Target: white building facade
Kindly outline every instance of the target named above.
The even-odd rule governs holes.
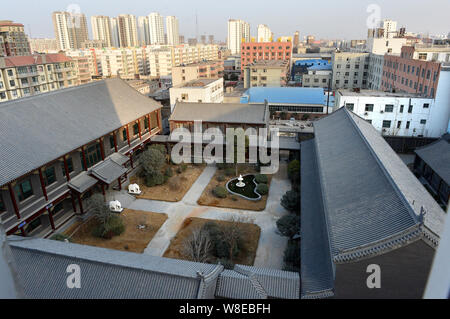
[[[91,24],[93,36],[93,39],[103,41],[106,45],[108,47],[112,47],[113,45],[112,37],[111,33],[112,29],[111,25],[111,21],[110,17],[106,16],[92,16],[91,19]]]
[[[159,13],[153,12],[154,13],[150,13],[149,18],[150,34],[150,38],[151,44],[165,44],[164,29],[163,18]]]
[[[250,42],[250,25],[246,22],[241,20],[231,19],[228,22],[228,28],[227,47],[231,52],[231,54],[240,54],[242,41],[246,42]]]
[[[170,95],[171,112],[173,110],[177,101],[183,102],[200,103],[222,103],[224,96],[224,87],[223,78],[219,78],[217,79],[199,79],[195,80],[173,87],[169,89]]]
[[[180,43],[179,30],[179,24],[178,19],[174,16],[167,16],[166,19],[167,40],[167,44],[172,45],[179,45]]]
[[[257,26],[257,42],[271,42],[273,37],[273,34],[269,27],[266,25],[261,24]]]
[[[358,92],[347,90],[339,90],[336,95],[336,108],[346,107],[350,110],[369,122],[383,135],[396,136],[423,137],[428,137],[437,138],[444,134],[447,130],[450,113],[449,106],[444,103],[436,103],[435,99],[420,97],[414,94],[402,93],[391,93],[368,90],[362,90]]]

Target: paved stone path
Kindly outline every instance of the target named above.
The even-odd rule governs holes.
[[[155,235],[143,253],[155,256],[162,256],[170,244],[170,241],[180,229],[185,219],[191,217],[197,217],[221,220],[228,220],[234,215],[246,217],[261,228],[261,234],[254,264],[257,267],[283,269],[283,255],[288,239],[277,234],[276,220],[288,213],[280,204],[280,199],[290,187],[290,183],[286,175],[286,164],[282,162],[279,172],[272,177],[266,209],[258,212],[253,211],[201,206],[196,203],[216,171],[216,166],[207,166],[180,202],[168,202],[140,199],[135,199],[124,191],[115,193],[114,197],[120,201],[125,208],[137,210],[167,214],[168,218]]]

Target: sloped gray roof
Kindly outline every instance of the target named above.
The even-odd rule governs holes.
[[[68,184],[69,187],[75,190],[80,194],[87,190],[93,186],[98,182],[98,180],[88,175],[87,171],[83,171],[75,177],[70,180]]]
[[[395,186],[378,159],[353,121],[345,107],[314,123],[315,133],[315,144],[324,205],[331,242],[331,249],[334,256],[357,247],[366,246],[381,241],[394,235],[408,230],[419,223],[405,199]]]
[[[268,107],[263,104],[251,104],[229,103],[191,103],[177,102],[172,114],[169,119],[171,121],[190,121],[201,120],[205,122],[230,123],[263,124],[267,124],[270,115]]]
[[[120,165],[123,165],[131,159],[125,155],[122,154],[118,152],[115,152],[109,156],[110,159]]]
[[[159,103],[141,94],[120,79],[108,79],[79,86],[68,88],[11,101],[0,103],[0,168],[0,185],[4,185],[17,178],[100,137],[105,135],[134,120],[161,107]]]
[[[110,158],[107,158],[90,169],[89,172],[94,176],[109,185],[121,176],[127,172],[127,169],[114,161]]]
[[[133,253],[43,239],[32,239],[13,236],[9,242],[17,267],[18,276],[26,297],[31,298],[69,299],[74,298],[94,299],[99,298],[135,298],[194,299],[199,297],[212,298],[216,279],[223,267],[216,265],[197,263]],[[80,266],[81,276],[81,289],[67,289],[66,280],[70,274],[66,270],[70,264],[76,264]],[[214,276],[202,284],[200,273],[205,277]]]
[[[439,139],[439,140],[428,145],[422,147],[415,150],[415,152],[427,165],[447,183],[447,185],[450,185],[450,141],[443,139]]]
[[[327,227],[323,205],[319,174],[316,160],[316,156],[314,140],[309,140],[301,143],[301,174],[302,178],[301,185],[301,251],[301,294],[302,298],[314,298],[327,296],[331,296],[334,288],[334,279]]]

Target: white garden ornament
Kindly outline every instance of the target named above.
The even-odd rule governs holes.
[[[138,184],[131,184],[128,186],[128,190],[129,194],[136,195],[140,195],[141,193],[141,192],[140,188]]]
[[[109,207],[112,212],[115,212],[120,213],[124,210],[123,209],[120,202],[117,200],[113,201],[110,201],[109,203]]]

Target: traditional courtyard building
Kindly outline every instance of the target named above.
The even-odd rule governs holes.
[[[445,222],[445,213],[422,185],[371,124],[345,108],[341,108],[327,117],[314,123],[315,138],[301,143],[301,298],[321,298],[334,296],[338,298],[422,298],[433,259]],[[381,287],[369,287],[370,276],[377,268],[380,272]]]
[[[104,192],[109,188],[120,188],[128,173],[133,169],[136,155],[142,150],[152,137],[162,130],[160,104],[136,91],[120,79],[110,79],[6,102],[0,104],[0,183],[0,221],[8,234],[32,235],[47,236],[76,214],[86,213],[86,200],[94,190]]]

